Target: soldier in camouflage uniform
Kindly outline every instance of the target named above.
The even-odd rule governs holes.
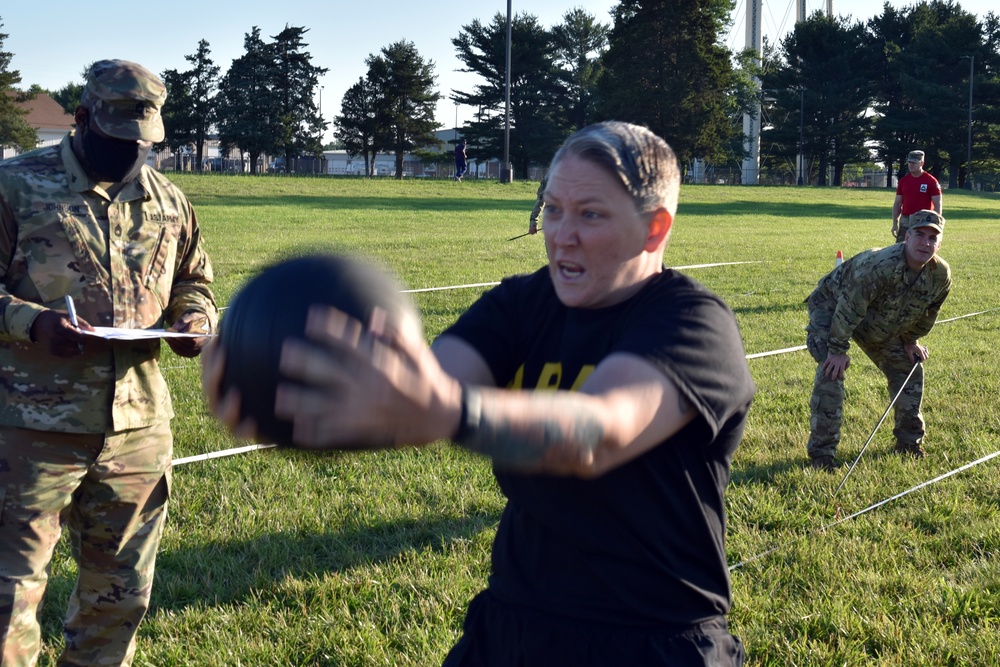
[[[195,333],[213,333],[219,316],[210,288],[212,272],[192,207],[182,192],[144,163],[152,144],[165,138],[160,112],[166,93],[163,83],[148,70],[127,61],[100,61],[91,67],[72,131],[58,146],[44,147],[0,163],[0,407],[0,662],[5,667],[36,664],[41,640],[37,616],[47,583],[47,567],[65,523],[79,571],[64,625],[65,648],[59,664],[88,665],[129,665],[135,652],[135,631],[148,606],[156,553],[166,515],[172,454],[170,395],[159,368],[159,340],[110,341],[82,334],[96,325],[129,328],[164,328]],[[177,354],[195,357],[208,338],[201,336],[167,339]],[[72,296],[79,314],[77,328],[65,311],[65,296]]]
[[[834,456],[840,437],[844,391],[843,377],[850,362],[847,352],[852,338],[887,377],[890,397],[896,396],[912,369],[911,379],[895,404],[896,452],[922,457],[925,428],[921,410],[923,379],[923,365],[914,366],[928,357],[927,349],[917,342],[931,330],[951,287],[950,266],[936,254],[940,246],[945,220],[933,210],[922,210],[913,215],[904,242],[886,248],[863,251],[823,277],[807,300],[810,321],[807,327],[807,348],[818,364],[811,402],[810,438],[807,447],[814,467],[830,471],[835,467]]]
[[[538,233],[538,220],[544,208],[544,195],[548,179],[548,172],[543,175],[536,193],[536,200],[529,218],[529,228],[528,233],[532,235]]]

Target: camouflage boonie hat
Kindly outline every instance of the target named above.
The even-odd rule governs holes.
[[[158,142],[164,139],[164,129],[160,110],[166,98],[166,89],[160,78],[137,63],[121,60],[102,60],[93,64],[87,74],[87,82],[81,97],[81,105],[91,110],[96,125],[108,136],[119,139]]]
[[[924,151],[916,150],[909,152],[906,162],[923,162],[925,159],[925,155]]]
[[[910,221],[908,229],[912,230],[919,227],[930,227],[937,230],[939,233],[943,233],[943,228],[945,224],[945,219],[935,211],[925,209],[910,215]]]

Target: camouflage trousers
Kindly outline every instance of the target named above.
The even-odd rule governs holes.
[[[64,525],[69,529],[71,552],[78,566],[77,581],[69,601],[64,628],[65,647],[59,665],[130,665],[135,651],[135,632],[149,605],[156,554],[165,521],[171,474],[172,438],[168,421],[147,428],[108,434],[72,434],[36,431],[0,426],[0,663],[4,667],[22,667],[36,664],[42,646],[38,615],[48,580],[48,568]]]
[[[529,220],[532,222],[537,222],[542,211],[544,207],[544,201],[542,198],[538,198],[535,203],[531,212]]]
[[[910,215],[899,215],[896,237],[896,242],[901,242],[905,240],[905,235],[910,225]]]
[[[912,370],[913,374],[894,405],[894,435],[900,443],[921,445],[925,432],[925,424],[921,411],[923,387],[923,365],[914,370],[900,342],[894,341],[888,345],[867,345],[856,340],[854,341],[886,376],[889,394],[887,401],[895,397]],[[810,434],[807,450],[810,457],[834,456],[840,440],[844,398],[844,380],[832,381],[823,374],[822,365],[828,355],[827,338],[829,327],[829,319],[825,330],[811,310],[810,330],[807,336],[807,348],[818,364],[810,404]],[[876,424],[878,419],[872,419],[872,425]]]

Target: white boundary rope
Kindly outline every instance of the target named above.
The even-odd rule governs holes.
[[[173,459],[172,466],[174,467],[192,462],[231,456],[243,453],[276,447],[278,445],[272,444],[255,444],[251,445],[216,451],[203,454]]]
[[[1000,308],[994,308],[986,310],[967,314],[947,319],[941,320],[937,323],[945,323],[954,321],[966,318],[975,316],[1000,310]]]
[[[806,345],[800,345],[791,347],[756,353],[745,355],[748,360],[789,353],[808,349]],[[495,282],[474,284],[440,287],[426,288],[414,290],[405,290],[403,293],[424,292],[455,289],[471,287],[490,286],[499,285]],[[1000,310],[1000,308],[990,309],[971,313],[937,321],[938,325],[993,312]],[[679,269],[684,268],[698,268],[712,266],[718,266],[715,264],[707,264],[703,265],[693,265],[686,267],[675,267]],[[735,264],[741,264],[749,262],[731,262],[724,265]],[[162,369],[167,370],[178,368],[182,366],[176,366]]]
[[[746,359],[752,359],[798,351],[807,349],[807,345],[802,345],[798,346],[781,349],[765,352],[746,355]]]
[[[402,293],[417,293],[480,287],[496,286],[501,282],[486,282],[480,283],[413,289],[407,290],[402,290]],[[746,264],[763,263],[762,259],[753,261],[742,261],[711,263],[672,267],[666,267],[678,270],[682,270]]]
[[[833,496],[836,496],[860,461],[863,455],[874,438],[878,429],[882,424],[909,382],[913,374],[922,363],[919,358],[914,364],[890,403],[884,412],[856,458],[852,463],[837,489],[834,491]]]
[[[482,283],[458,285],[405,290],[400,291],[403,293],[416,293],[437,291],[450,290],[478,287],[495,286],[501,284],[498,282],[485,282],[487,283]]]
[[[992,453],[932,479],[928,480],[886,499],[880,501],[864,509],[836,520],[796,538],[801,539],[827,530],[840,524],[887,504],[904,496],[994,458],[1000,455],[1000,450]],[[790,541],[744,560],[729,567],[729,571],[732,571],[780,550],[789,545]]]
[[[174,466],[185,464],[191,462],[234,455],[274,447],[275,445],[258,444],[247,446],[176,459],[172,462]],[[793,347],[746,355],[747,360],[777,355],[804,350],[807,346],[801,345]],[[420,290],[409,290],[414,292],[425,291],[455,289],[466,287],[488,286],[500,283],[482,283],[469,285],[427,288]],[[994,308],[938,321],[938,323],[950,322],[1000,310],[1000,308]],[[760,262],[725,262],[727,263],[692,265],[685,267],[673,267],[678,269],[697,268],[739,264],[756,263]],[[181,368],[185,366],[171,366],[160,370],[172,370]]]
[[[793,352],[807,349],[806,345],[792,347],[746,355],[747,360]],[[994,312],[1000,310],[1000,308],[993,308],[986,310],[970,313],[942,320],[938,320],[936,324],[940,324],[947,323],[984,314]]]

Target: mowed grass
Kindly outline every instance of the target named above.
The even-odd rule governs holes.
[[[1000,456],[920,488],[840,523],[836,522],[1000,450],[996,343],[999,311],[939,324],[927,338],[925,410],[928,458],[918,462],[892,456],[891,415],[839,492],[846,466],[834,475],[813,472],[806,464],[809,396],[815,365],[804,350],[750,360],[758,392],[728,492],[728,555],[734,568],[732,628],[747,644],[751,665],[984,665],[1000,663],[1000,506]],[[317,454],[270,450],[178,466],[174,472],[170,516],[157,565],[152,609],[139,631],[138,665],[436,665],[459,636],[467,603],[485,584],[494,529],[504,502],[485,461],[443,442],[425,448],[386,452]],[[537,183],[410,181],[171,175],[193,200],[216,271],[216,295],[224,306],[244,282],[276,259],[306,251],[359,252],[395,273],[409,289],[484,283],[538,268],[546,260],[541,236],[507,240],[525,231]],[[746,262],[688,270],[729,302],[739,321],[748,355],[804,344],[805,298],[842,249],[845,256],[890,242],[891,190],[685,186],[666,260],[670,266]],[[1000,196],[948,191],[943,198],[948,221],[942,254],[953,266],[954,288],[941,319],[1000,308],[997,212]],[[163,365],[174,395],[176,457],[240,446],[205,412],[196,362],[164,353]],[[849,373],[841,457],[853,462],[890,401],[880,372],[858,352]],[[414,293],[429,341],[466,309],[485,287]],[[41,664],[53,664],[73,568],[64,542],[57,555],[44,620],[47,649]]]

